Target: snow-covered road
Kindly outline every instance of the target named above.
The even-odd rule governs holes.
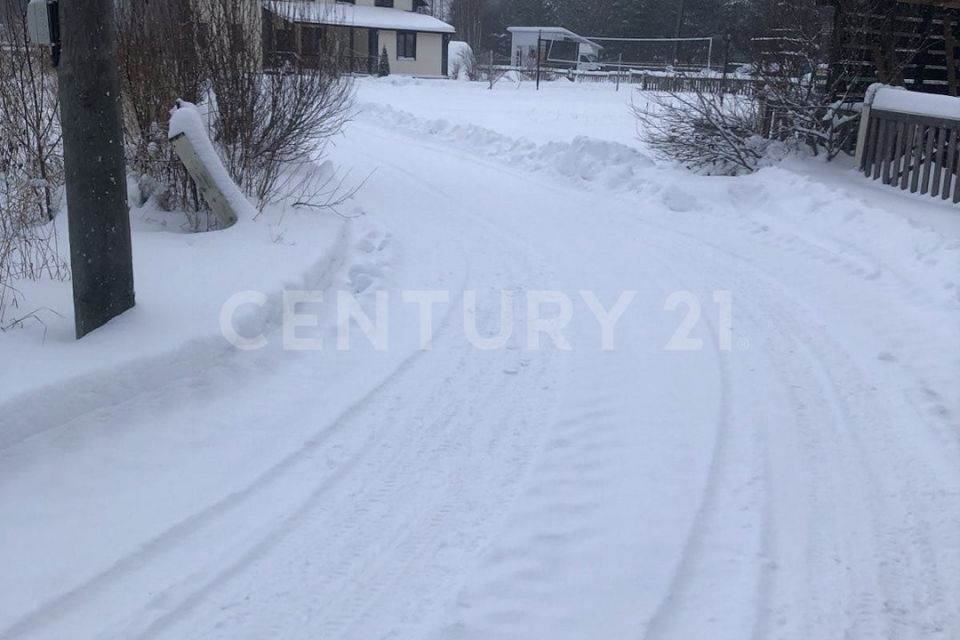
[[[338,352],[329,305],[317,307],[325,351],[283,351],[281,327],[271,329],[261,352],[219,351],[183,365],[180,376],[134,390],[121,401],[82,402],[83,411],[0,450],[0,638],[146,638],[543,639],[952,639],[960,630],[960,241],[901,213],[908,206],[931,216],[956,212],[859,184],[850,172],[832,183],[787,166],[742,179],[704,179],[651,162],[628,136],[616,140],[602,109],[625,108],[622,98],[598,105],[602,127],[536,123],[534,141],[517,138],[517,114],[536,107],[536,96],[506,96],[501,119],[484,93],[485,122],[473,125],[470,96],[446,82],[441,89],[370,84],[360,95],[368,104],[335,150],[337,163],[376,173],[358,197],[369,217],[352,225],[351,247],[319,279],[328,294],[340,289],[389,295],[390,349],[374,351],[356,331],[354,349]],[[573,302],[563,350],[543,335],[543,349],[532,349],[526,302],[542,292],[562,292]],[[502,291],[516,298],[515,329],[501,349],[479,350],[466,337],[463,307],[476,294],[476,325],[485,337],[499,333]],[[401,291],[446,291],[451,302],[437,305],[432,350],[418,349],[420,318]],[[590,299],[609,311],[625,292],[635,292],[606,351]],[[439,121],[450,95],[458,108]]]

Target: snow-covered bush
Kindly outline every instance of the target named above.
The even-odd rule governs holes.
[[[448,76],[453,79],[464,81],[471,80],[476,80],[478,77],[476,58],[472,49],[468,43],[460,41],[451,41],[448,46],[448,57],[449,63],[448,72]]]

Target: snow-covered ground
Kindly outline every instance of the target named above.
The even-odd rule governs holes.
[[[135,211],[139,308],[77,345],[69,341],[69,286],[49,285],[24,291],[68,317],[50,319],[45,343],[38,327],[0,335],[0,638],[128,638],[687,639],[960,638],[960,211],[954,206],[880,187],[842,166],[796,161],[738,179],[696,177],[648,156],[626,107],[636,96],[601,85],[498,85],[384,80],[361,82],[358,115],[332,153],[335,164],[372,177],[356,197],[353,221],[313,213],[261,219],[224,234],[187,236]],[[262,350],[236,351],[218,336],[220,307],[233,293],[263,291],[269,302],[266,312],[243,314],[242,331],[266,338]],[[380,301],[389,317],[388,348],[375,349],[357,326],[348,337],[336,332],[337,292],[349,292],[371,316]],[[322,290],[323,302],[305,303],[317,323],[287,336],[278,311],[283,288]],[[558,337],[531,331],[530,313],[560,314],[567,299],[570,319]],[[439,292],[429,350],[421,348],[423,291]],[[619,303],[623,315],[607,335],[595,314]],[[478,349],[473,324],[487,338],[512,325],[499,348]],[[322,339],[323,350],[288,351],[290,337]],[[502,291],[514,298],[513,324],[501,312]]]

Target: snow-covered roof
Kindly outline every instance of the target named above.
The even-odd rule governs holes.
[[[431,16],[399,9],[308,1],[306,0],[293,1],[267,0],[263,5],[271,12],[293,22],[301,23],[395,30],[446,33],[455,33],[454,27]]]
[[[510,33],[537,34],[545,40],[570,40],[584,44],[588,44],[599,50],[604,48],[600,45],[563,27],[512,26],[507,29]]]

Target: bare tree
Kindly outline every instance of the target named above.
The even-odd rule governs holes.
[[[349,118],[353,95],[352,80],[340,70],[337,38],[297,38],[301,45],[296,53],[274,62],[275,68],[263,72],[263,53],[259,29],[260,4],[231,0],[210,0],[209,29],[214,35],[205,51],[206,74],[210,81],[214,140],[232,177],[248,195],[256,199],[260,208],[289,195],[296,172],[291,169],[308,165],[321,156],[328,140],[341,131]],[[306,16],[281,15],[296,30],[306,21]],[[302,191],[302,181],[298,181],[295,190]]]
[[[481,51],[483,32],[483,0],[451,0],[450,9],[450,18],[457,31],[459,37],[470,45],[474,52]]]
[[[431,0],[427,2],[424,0],[415,0],[415,6],[419,12],[427,14],[444,21],[449,20],[449,13],[451,0]]]

